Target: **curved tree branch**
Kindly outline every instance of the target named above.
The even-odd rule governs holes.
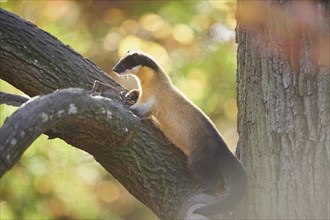
[[[28,100],[28,99],[22,96],[9,94],[8,93],[0,92],[0,104],[5,104],[15,106],[19,106]]]
[[[37,137],[51,128],[55,128],[51,132],[77,147],[92,154],[101,165],[123,183],[126,188],[161,217],[175,217],[178,211],[174,207],[180,207],[183,198],[187,198],[193,191],[198,191],[185,166],[185,156],[178,150],[164,139],[157,130],[151,130],[145,125],[117,100],[96,96],[89,95],[82,89],[65,89],[31,100],[25,104],[8,119],[0,130],[1,137],[0,146],[0,177],[16,163],[27,148]],[[158,162],[163,161],[160,167]],[[163,157],[168,157],[165,161]]]
[[[125,90],[91,62],[64,45],[51,35],[39,29],[34,25],[21,19],[15,15],[0,9],[0,77],[29,95],[33,96],[53,92],[55,93],[34,99],[25,104],[7,120],[1,129],[1,143],[0,149],[1,155],[0,165],[1,175],[18,160],[23,151],[32,143],[34,139],[44,132],[51,137],[59,137],[74,146],[88,152],[131,193],[148,207],[158,216],[163,219],[172,219],[186,216],[193,217],[189,212],[190,207],[214,202],[214,198],[200,193],[202,189],[194,181],[187,170],[186,157],[164,137],[162,133],[149,122],[142,122],[129,111],[120,98],[120,94]],[[54,92],[55,90],[70,87],[77,87],[90,90],[95,79],[111,86],[113,98],[109,99],[99,96],[93,96],[80,89],[71,89]]]

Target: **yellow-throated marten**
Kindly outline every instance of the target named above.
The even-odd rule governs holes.
[[[228,211],[236,205],[244,194],[247,184],[247,175],[241,163],[229,149],[214,125],[208,117],[196,106],[181,93],[172,83],[169,77],[158,63],[152,58],[146,54],[141,52],[129,52],[114,66],[113,71],[120,75],[131,74],[137,78],[139,89],[139,96],[137,102],[130,107],[133,112],[140,117],[147,117],[152,116],[156,119],[161,130],[167,138],[185,153],[188,157],[188,166],[192,174],[200,183],[204,185],[209,192],[215,192],[221,184],[225,181],[227,190],[223,200],[216,204],[211,205],[198,208],[194,212],[208,216]]]

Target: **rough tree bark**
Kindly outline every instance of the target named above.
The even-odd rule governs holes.
[[[239,136],[238,151],[248,170],[250,182],[250,189],[245,201],[246,207],[241,209],[239,213],[239,218],[266,219],[329,219],[330,171],[329,155],[330,141],[330,85],[329,62],[329,1],[238,1],[237,10],[237,22],[238,64],[237,74],[238,128]]]
[[[161,132],[148,121],[141,121],[131,113],[119,95],[126,91],[91,62],[60,42],[49,34],[39,29],[34,25],[21,19],[15,15],[0,9],[0,77],[22,91],[31,96],[43,94],[50,94],[32,99],[25,104],[6,120],[0,131],[1,138],[0,147],[0,177],[16,163],[24,151],[33,141],[37,137],[44,132],[53,138],[58,137],[76,147],[88,152],[131,193],[153,211],[160,219],[173,219],[184,216],[191,207],[197,207],[204,203],[214,202],[215,197],[200,194],[202,189],[192,178],[187,169],[185,155],[163,137]],[[55,90],[73,87],[91,90],[95,80],[108,84],[112,90],[110,99],[78,89],[67,89],[54,92]]]

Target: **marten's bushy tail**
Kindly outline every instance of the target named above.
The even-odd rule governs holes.
[[[235,155],[231,153],[222,139],[216,143],[209,139],[204,142],[202,147],[199,146],[197,151],[193,151],[189,159],[189,166],[194,176],[206,187],[209,192],[213,192],[218,190],[223,186],[227,187],[227,189],[222,200],[215,204],[207,206],[201,207],[195,210],[195,213],[201,214],[205,216],[210,216],[230,211],[240,201],[246,190],[248,181],[246,173],[242,165]]]

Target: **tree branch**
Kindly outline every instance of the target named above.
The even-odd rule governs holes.
[[[101,70],[93,63],[76,52],[71,48],[58,41],[58,39],[48,33],[43,31],[33,24],[22,19],[17,16],[0,8],[0,58],[1,62],[0,69],[1,78],[30,96],[34,96],[42,94],[47,94],[59,89],[73,87],[77,87],[89,90],[91,89],[95,80],[111,85],[115,89],[119,92],[124,90],[120,85],[108,76],[105,72]]]
[[[8,93],[0,92],[0,104],[5,104],[15,106],[19,106],[28,100],[28,99],[22,96],[9,94]]]
[[[90,90],[95,80],[102,82],[111,86],[113,99],[109,99],[99,96],[93,96],[80,89],[68,89],[34,99],[23,106],[6,121],[0,131],[2,139],[0,149],[1,154],[0,169],[2,174],[17,162],[22,153],[41,133],[45,132],[52,138],[59,137],[74,146],[88,152],[132,194],[162,219],[183,218],[192,206],[215,202],[213,197],[203,197],[200,186],[194,181],[187,170],[186,159],[183,153],[170,143],[156,127],[148,121],[142,122],[131,113],[120,98],[125,90],[91,62],[64,45],[51,35],[39,29],[34,25],[21,19],[15,15],[0,9],[0,77],[21,90],[31,96],[50,93],[56,90],[71,87],[77,87]],[[205,199],[196,201],[196,197]]]

